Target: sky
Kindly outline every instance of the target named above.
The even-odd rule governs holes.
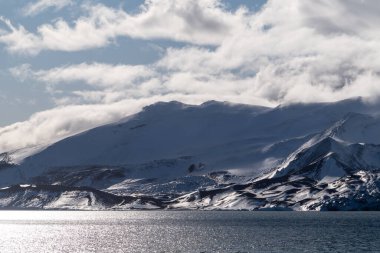
[[[119,120],[154,102],[178,100],[185,103],[198,104],[210,100],[216,100],[270,106],[291,103],[329,102],[360,96],[376,101],[380,94],[380,2],[376,0],[155,0],[46,0],[18,1],[0,0],[0,152],[49,143],[94,127]]]

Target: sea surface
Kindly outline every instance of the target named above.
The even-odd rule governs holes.
[[[380,212],[333,212],[329,213],[309,212],[269,212],[167,211],[84,212],[68,211],[0,211],[0,252],[133,252],[293,252],[380,252]]]

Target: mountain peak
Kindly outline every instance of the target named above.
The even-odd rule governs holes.
[[[144,111],[156,112],[172,110],[176,110],[185,108],[191,106],[178,101],[171,101],[167,102],[157,102],[150,105],[144,107],[143,110]]]
[[[209,101],[199,105],[188,105],[177,101],[161,102],[145,107],[143,111],[127,118],[124,121],[102,126],[34,150],[12,152],[9,157],[3,154],[0,158],[4,166],[0,168],[0,187],[18,184],[53,185],[59,184],[74,187],[90,187],[118,195],[131,194],[148,194],[153,197],[162,196],[185,207],[196,205],[198,199],[212,208],[223,202],[225,196],[234,201],[239,199],[251,208],[251,203],[262,203],[262,207],[287,205],[292,209],[302,208],[315,209],[314,202],[307,206],[297,203],[308,196],[319,204],[322,200],[315,193],[334,196],[330,191],[333,181],[341,182],[360,170],[376,174],[380,167],[380,145],[368,145],[380,141],[380,120],[363,110],[371,106],[356,107],[351,104],[360,103],[360,99],[327,104],[293,105],[280,110],[248,105],[233,104],[227,102]],[[15,162],[15,157],[27,157],[16,165],[8,165],[9,158]],[[284,202],[284,196],[291,197],[293,202]],[[216,203],[212,198],[222,198]]]

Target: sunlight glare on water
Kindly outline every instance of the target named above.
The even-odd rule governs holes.
[[[258,212],[245,212],[143,211],[111,212],[38,211],[1,211],[0,216],[0,252],[377,252],[380,247],[380,214],[371,212],[365,213],[338,213]]]

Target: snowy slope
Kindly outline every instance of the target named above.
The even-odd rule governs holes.
[[[269,178],[279,177],[291,174],[309,174],[310,178],[321,180],[328,178],[330,179],[336,179],[346,175],[354,171],[358,171],[363,169],[368,171],[380,169],[380,117],[354,113],[349,113],[342,119],[338,121],[325,131],[315,136],[305,143],[288,157],[279,167],[270,174]]]
[[[95,189],[84,187],[71,187],[48,185],[16,185],[14,186],[0,189],[0,208],[43,209],[63,209],[86,210],[113,210],[136,209],[158,209],[164,207],[160,200],[142,196],[119,196],[104,192]]]
[[[306,138],[325,129],[352,111],[359,112],[367,110],[366,105],[360,100],[350,100],[335,103],[282,106],[273,109],[253,106],[237,105],[212,101],[199,106],[184,105],[178,102],[158,103],[147,107],[141,112],[117,123],[100,127],[66,139],[52,145],[41,151],[22,160],[18,157],[17,161],[22,165],[24,175],[35,175],[48,168],[77,166],[141,164],[156,160],[171,159],[177,159],[183,157],[192,157],[194,163],[203,163],[207,171],[242,169],[252,175],[272,167],[281,159],[297,148]],[[11,155],[17,156],[17,152]]]
[[[158,103],[144,108],[141,112],[113,124],[102,126],[49,145],[8,152],[0,155],[0,186],[4,187],[15,184],[60,185],[67,187],[89,187],[115,196],[148,195],[154,198],[165,199],[167,208],[244,209],[259,209],[272,208],[302,210],[323,209],[320,197],[311,197],[315,185],[332,185],[359,172],[376,174],[380,167],[380,121],[377,115],[379,105],[366,103],[360,98],[331,103],[299,104],[269,108],[210,101],[199,106],[187,105],[178,102]],[[241,191],[242,185],[251,185],[250,191]],[[306,207],[305,198],[316,201]],[[294,189],[294,180],[298,180],[299,188]],[[316,187],[326,194],[325,188]],[[208,192],[212,192],[210,199]]]
[[[237,184],[230,186],[214,189],[199,190],[182,196],[174,200],[168,204],[167,208],[172,209],[190,209],[213,210],[288,210],[305,211],[309,210],[322,211],[340,210],[344,211],[357,210],[372,210],[380,211],[380,171],[374,172],[359,171],[328,183],[321,182],[304,177],[286,177],[274,179],[262,179],[246,184]]]

